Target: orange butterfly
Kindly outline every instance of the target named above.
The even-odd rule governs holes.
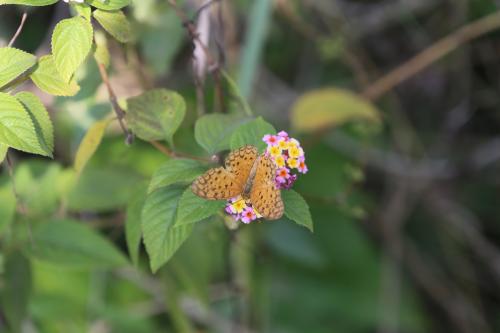
[[[255,211],[267,219],[272,220],[278,219],[283,215],[284,207],[280,191],[275,184],[276,167],[270,156],[263,154],[259,155],[256,147],[248,145],[231,152],[225,160],[225,167],[220,167],[211,169],[196,179],[191,186],[193,193],[200,197],[210,200],[226,200],[241,195],[246,201],[251,203]]]

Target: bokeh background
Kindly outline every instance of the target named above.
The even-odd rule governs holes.
[[[67,182],[77,146],[90,125],[111,111],[95,62],[89,60],[78,73],[82,90],[72,98],[55,98],[25,85],[42,98],[55,124],[56,142],[54,160],[13,152],[14,178],[19,199],[14,227],[1,229],[8,201],[12,199],[8,169],[4,165],[0,177],[0,286],[1,290],[0,332],[8,332],[5,318],[16,318],[20,325],[12,332],[271,332],[275,333],[372,332],[500,332],[500,31],[500,2],[492,0],[219,0],[199,11],[202,1],[179,1],[179,6],[193,18],[223,67],[232,75],[256,114],[261,115],[278,129],[286,130],[303,143],[310,172],[298,180],[295,188],[309,203],[314,223],[314,233],[289,221],[253,223],[234,234],[217,218],[197,225],[193,234],[163,269],[152,275],[143,249],[138,267],[76,269],[30,257],[23,248],[12,248],[17,234],[29,234],[31,227],[45,220],[67,215],[93,227],[126,253],[124,227],[125,209],[139,184],[146,182],[167,157],[139,139],[130,146],[125,145],[119,128],[111,128],[77,185]],[[180,19],[166,1],[136,0],[125,11],[133,23],[135,40],[125,46],[109,41],[112,57],[111,82],[121,100],[155,86],[179,91],[188,101],[188,115],[176,137],[177,150],[204,155],[192,136],[198,108],[191,61],[193,48]],[[71,14],[63,1],[53,6],[41,7],[0,6],[0,44],[5,45],[16,29],[23,11],[29,14],[15,47],[40,55],[50,52],[50,36],[55,23]],[[214,109],[213,83],[209,74],[205,78],[207,113]],[[358,111],[371,102],[370,118]],[[293,118],[309,111],[318,119]],[[297,104],[307,97],[306,111]]]

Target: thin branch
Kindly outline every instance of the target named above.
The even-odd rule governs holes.
[[[125,112],[120,106],[117,101],[116,95],[109,81],[109,78],[106,69],[104,65],[98,62],[99,71],[103,82],[107,88],[108,93],[109,97],[109,100],[116,115],[121,128],[124,133],[126,137],[126,143],[130,145],[133,141],[133,135],[127,128],[124,122]]]
[[[193,43],[201,48],[205,55],[208,64],[208,68],[213,77],[216,92],[215,93],[216,96],[218,109],[224,111],[224,106],[223,91],[221,82],[221,78],[220,67],[219,63],[210,51],[208,47],[201,39],[198,32],[193,20],[189,19],[186,13],[181,9],[179,7],[176,0],[168,0],[168,3],[171,5],[175,12],[182,22],[189,36]],[[208,8],[208,6],[218,2],[219,1],[210,1],[204,5],[198,10],[196,15],[198,15],[201,10]]]
[[[407,80],[462,45],[489,32],[500,28],[500,10],[474,22],[462,27],[453,33],[440,40],[395,69],[376,81],[362,93],[365,97],[372,100],[376,100],[399,84]]]
[[[205,158],[187,154],[180,152],[175,152],[171,150],[167,147],[156,141],[149,141],[150,144],[154,146],[154,147],[165,155],[170,157],[173,158],[187,158],[204,162],[213,162],[213,160],[208,158]]]
[[[7,46],[7,47],[11,47],[13,45],[17,38],[20,34],[24,26],[25,22],[27,18],[27,14],[25,11],[22,16],[21,21],[15,33],[9,42]]]

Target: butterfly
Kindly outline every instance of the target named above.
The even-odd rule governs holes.
[[[210,200],[226,200],[241,195],[246,201],[251,203],[254,209],[265,218],[271,220],[279,219],[283,215],[284,207],[280,191],[275,183],[276,167],[271,157],[265,154],[259,155],[256,147],[251,145],[247,145],[229,153],[225,161],[225,167],[219,167],[210,169],[205,173],[197,178],[192,184],[191,188],[194,194],[200,197]]]

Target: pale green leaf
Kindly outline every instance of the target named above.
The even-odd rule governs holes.
[[[63,79],[57,70],[52,56],[47,55],[40,58],[35,70],[30,77],[37,87],[46,93],[57,96],[74,96],[81,89],[73,79],[68,83]]]
[[[27,314],[29,301],[32,288],[32,275],[30,261],[19,251],[14,251],[7,255],[5,263],[5,271],[3,275],[3,288],[0,300],[2,307],[2,311],[12,332],[21,332],[21,325]]]
[[[130,0],[105,0],[107,1],[99,0],[87,0],[86,2],[92,6],[93,6],[99,9],[106,10],[117,10],[129,5],[130,4]]]
[[[0,163],[1,165],[4,160],[8,151],[8,147],[9,148],[7,145],[3,144],[0,143]]]
[[[54,146],[54,135],[52,122],[46,109],[38,97],[32,93],[28,92],[20,92],[14,96],[22,103],[26,110],[28,112],[35,127],[39,144],[42,149],[46,152],[47,156],[52,157]]]
[[[52,36],[52,52],[56,68],[66,82],[69,82],[72,76],[77,69],[83,62],[91,49],[93,37],[93,33],[92,24],[82,17],[73,17],[73,18],[61,20],[54,29]]]
[[[71,2],[71,8],[79,15],[83,17],[87,20],[90,21],[91,17],[91,8],[88,4],[84,3],[81,3]]]
[[[137,188],[133,196],[129,202],[126,210],[125,231],[127,246],[129,253],[131,259],[134,265],[138,266],[139,256],[139,249],[142,231],[141,228],[141,217],[142,211],[146,198],[146,186],[144,185]]]
[[[0,93],[0,142],[18,150],[48,156],[50,155],[40,147],[37,136],[34,124],[29,114],[18,100],[14,97],[4,93]]]
[[[12,185],[11,181],[7,181],[0,185],[0,235],[4,234],[3,233],[13,221],[15,215],[16,209],[16,199]]]
[[[301,195],[296,192],[292,190],[282,190],[282,197],[285,207],[285,211],[284,213],[286,217],[300,225],[301,225],[307,228],[312,232],[313,230],[313,223],[308,204],[302,197]]]
[[[17,49],[9,47],[0,48],[0,88],[1,88],[22,74],[35,65],[36,61],[36,57],[33,55]]]
[[[94,36],[95,44],[94,57],[97,63],[100,64],[104,65],[106,68],[109,67],[110,60],[110,56],[109,51],[107,45],[107,40],[105,34],[100,31],[96,31]]]
[[[236,103],[236,107],[232,107],[232,109],[242,109],[245,114],[250,117],[253,115],[252,111],[247,101],[242,95],[240,91],[236,82],[231,78],[227,72],[223,71],[222,72],[223,76],[227,83],[229,88],[229,92],[231,96],[231,101],[235,101]]]
[[[128,111],[126,115],[127,122],[134,133],[140,138],[144,140],[161,140],[165,139],[172,143],[173,136],[184,118],[186,110],[186,105],[182,96],[175,92],[164,89],[155,89],[146,92],[138,96],[127,99],[127,107]]]
[[[153,272],[155,272],[170,259],[173,254],[187,237],[191,230],[189,226],[183,227],[173,227],[175,223],[176,213],[179,200],[185,188],[173,185],[168,187],[161,188],[148,195],[142,211],[142,226],[143,238],[150,260],[150,266]]]
[[[361,96],[355,94],[347,90],[332,88],[327,88],[309,92],[301,96],[296,102],[292,108],[291,120],[292,126],[295,130],[305,132],[319,131],[325,128],[338,126],[350,121],[366,121],[376,123],[380,123],[380,116],[378,111],[375,106]]]
[[[230,148],[230,140],[233,133],[238,127],[249,120],[249,118],[242,118],[241,116],[232,114],[209,114],[198,119],[195,125],[195,138],[199,145],[205,149],[210,154],[214,154],[223,150],[226,150]]]
[[[55,3],[60,0],[0,0],[0,5],[9,4],[23,5],[30,6],[43,6],[50,5]]]
[[[184,192],[180,200],[178,209],[177,213],[176,226],[184,225],[194,223],[200,221],[213,215],[219,212],[224,208],[226,201],[224,200],[209,200],[203,199],[195,195],[189,186]]]
[[[180,183],[191,182],[198,176],[207,170],[203,165],[196,161],[188,159],[173,159],[164,163],[154,174],[149,185],[148,193],[150,193],[161,187],[165,187],[175,183]]]
[[[111,121],[111,119],[105,119],[96,122],[90,127],[80,143],[75,158],[74,167],[77,173],[80,174],[84,168],[87,163],[94,154],[101,142],[104,135],[106,129]]]
[[[127,264],[125,256],[116,248],[114,244],[87,225],[83,223],[71,220],[61,220],[41,224],[33,231],[33,243],[35,244],[32,250],[32,255],[36,258],[45,261],[64,266],[91,268],[97,268],[123,266]]]
[[[117,40],[120,42],[125,43],[131,40],[132,32],[130,23],[126,17],[121,10],[113,11],[107,11],[96,9],[92,14],[96,20],[100,23],[103,28]]]
[[[261,151],[265,149],[268,145],[261,139],[267,134],[275,134],[276,132],[275,128],[261,117],[254,120],[244,124],[237,128],[231,137],[231,149],[234,150],[245,145],[249,144],[257,147]]]

